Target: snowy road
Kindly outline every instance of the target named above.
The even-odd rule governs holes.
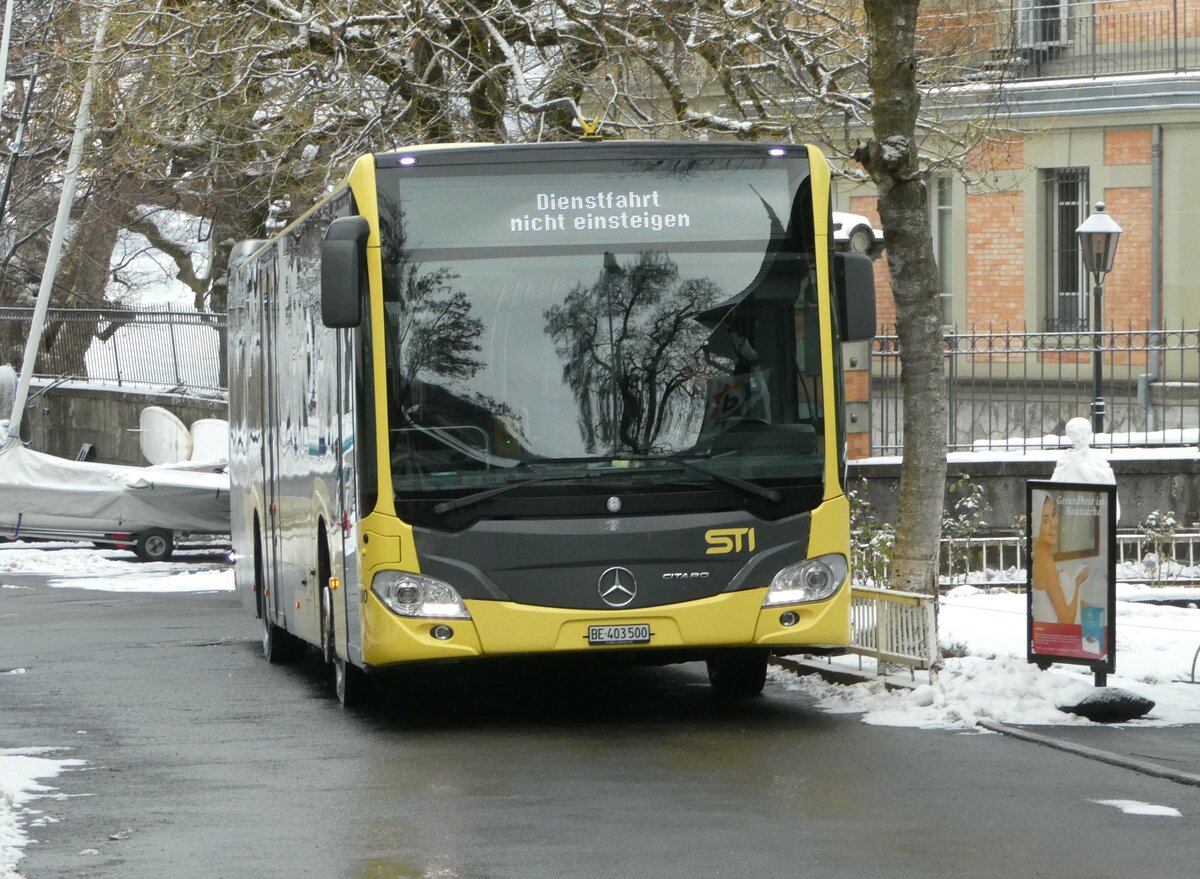
[[[0,670],[26,669],[0,677],[0,753],[7,748],[53,748],[56,759],[85,761],[44,782],[53,794],[26,801],[21,819],[31,841],[17,867],[25,879],[71,876],[119,879],[245,877],[454,877],[702,877],[719,876],[926,877],[1059,875],[1173,877],[1193,875],[1200,836],[1200,791],[996,735],[875,726],[817,709],[815,696],[774,674],[765,698],[733,709],[714,704],[700,667],[561,671],[549,676],[518,666],[431,669],[392,693],[403,705],[355,715],[339,710],[319,667],[271,668],[258,656],[257,623],[242,612],[233,593],[106,591],[50,584],[52,576],[5,572],[0,593]],[[1147,728],[1119,733],[1177,741],[1191,729]]]

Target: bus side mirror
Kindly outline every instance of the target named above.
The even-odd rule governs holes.
[[[361,304],[366,282],[366,244],[370,231],[368,222],[360,216],[350,216],[334,219],[329,226],[321,249],[321,311],[323,324],[331,328],[353,328],[361,324]]]
[[[861,253],[841,252],[834,254],[834,277],[835,299],[838,314],[841,342],[871,341],[876,335],[875,292],[873,265],[869,256]]]

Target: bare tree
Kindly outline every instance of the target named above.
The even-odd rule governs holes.
[[[859,146],[854,155],[865,166],[877,188],[880,216],[888,246],[888,261],[897,313],[897,333],[903,358],[904,446],[896,535],[891,568],[893,585],[910,591],[935,592],[945,479],[947,414],[942,359],[942,324],[939,275],[933,251],[926,185],[918,157],[917,127],[921,101],[916,45],[918,0],[864,0],[870,42],[869,67],[874,138]]]

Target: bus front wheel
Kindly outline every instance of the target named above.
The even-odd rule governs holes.
[[[765,685],[768,660],[768,651],[759,649],[732,651],[707,660],[707,669],[710,682],[714,692],[719,696],[727,698],[747,698],[760,695]]]
[[[365,672],[344,659],[336,656],[333,662],[335,691],[338,701],[344,708],[351,709],[361,708],[368,704],[371,698],[371,682]]]

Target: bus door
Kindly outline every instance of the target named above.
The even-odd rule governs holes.
[[[336,380],[336,408],[338,420],[336,435],[338,476],[337,480],[338,506],[342,524],[338,530],[341,536],[343,618],[345,625],[344,637],[348,656],[352,661],[361,662],[362,627],[359,612],[361,605],[359,557],[357,551],[358,530],[357,523],[360,511],[357,460],[355,394],[355,347],[351,330],[336,330],[335,334]]]
[[[283,607],[281,568],[281,553],[279,471],[280,436],[279,425],[279,390],[277,386],[277,352],[279,295],[276,286],[275,254],[272,250],[268,264],[259,266],[261,291],[263,356],[262,380],[264,384],[263,440],[263,498],[264,510],[263,535],[264,569],[268,595],[263,606],[270,611],[270,620],[283,622],[275,612]]]

